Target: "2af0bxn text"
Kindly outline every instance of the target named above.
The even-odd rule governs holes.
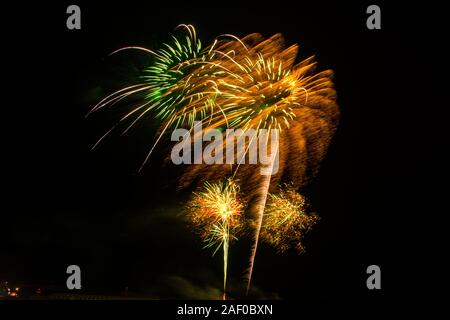
[[[273,306],[270,304],[223,304],[219,307],[203,306],[189,306],[186,304],[183,306],[179,306],[177,312],[178,315],[200,315],[206,318],[212,314],[217,315],[225,315],[223,316],[232,315],[273,315]]]

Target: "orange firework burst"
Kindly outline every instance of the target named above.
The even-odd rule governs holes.
[[[263,223],[261,231],[261,239],[273,246],[280,252],[284,252],[290,248],[294,248],[300,253],[304,251],[304,247],[302,241],[305,234],[316,224],[319,219],[318,215],[314,213],[308,213],[306,198],[294,190],[291,186],[287,186],[286,189],[282,190],[277,194],[269,194],[265,209]]]
[[[206,182],[201,191],[195,192],[192,199],[186,206],[188,220],[199,233],[202,238],[206,243],[205,247],[215,247],[214,254],[222,247],[223,251],[224,272],[223,287],[223,297],[225,300],[226,289],[228,258],[228,254],[230,241],[237,239],[236,235],[242,227],[241,219],[244,206],[243,202],[239,199],[239,186],[230,179],[220,183],[212,183]]]

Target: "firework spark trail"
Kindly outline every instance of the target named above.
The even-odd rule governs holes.
[[[205,183],[204,187],[199,192],[195,192],[193,198],[186,206],[188,221],[200,235],[206,244],[204,248],[215,247],[213,255],[222,247],[223,255],[223,294],[222,298],[226,300],[226,291],[228,264],[229,245],[231,240],[236,239],[236,235],[239,231],[242,225],[241,220],[241,216],[244,206],[239,197],[239,186],[231,180],[229,180],[219,183]]]
[[[255,223],[252,227],[254,230],[254,240],[251,251],[250,259],[250,263],[247,275],[244,277],[247,279],[246,294],[247,296],[249,291],[253,272],[253,268],[259,241],[260,232],[261,230],[266,202],[271,180],[272,174],[265,175],[261,175],[261,183],[260,183],[256,202],[250,210],[255,213]],[[278,153],[279,145],[277,135],[276,140],[276,146],[274,150],[270,150],[270,160],[271,158],[270,166],[268,171],[272,172],[274,167],[275,159]]]

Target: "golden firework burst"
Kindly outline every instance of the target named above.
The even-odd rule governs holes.
[[[319,219],[318,215],[314,213],[309,213],[306,198],[288,186],[275,195],[270,193],[266,204],[261,233],[261,239],[273,246],[280,252],[284,252],[290,248],[294,248],[300,253],[304,251],[303,240],[305,234],[310,231],[312,227],[316,224]]]
[[[200,192],[195,192],[191,200],[186,207],[188,221],[200,235],[203,240],[206,243],[205,248],[215,247],[213,255],[221,248],[223,249],[223,260],[224,266],[223,275],[223,298],[225,298],[226,290],[228,259],[228,255],[230,242],[237,239],[236,235],[240,230],[242,226],[242,213],[244,208],[244,204],[241,200],[239,194],[239,186],[233,181],[229,179],[223,182],[213,183],[206,182]]]

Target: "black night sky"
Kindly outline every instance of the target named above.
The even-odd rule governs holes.
[[[418,72],[438,68],[437,49],[429,33],[418,24],[408,24],[419,11],[402,7],[382,6],[382,30],[366,29],[366,3],[329,4],[302,0],[292,3],[194,2],[179,4],[169,1],[155,5],[150,1],[101,2],[73,1],[82,8],[82,29],[70,31],[66,28],[66,8],[70,3],[39,3],[29,7],[10,9],[12,16],[4,43],[7,56],[2,60],[6,71],[3,98],[4,165],[1,218],[0,279],[23,285],[65,288],[67,265],[78,264],[82,271],[83,293],[119,295],[128,287],[129,292],[155,298],[216,298],[221,286],[222,267],[220,255],[211,258],[211,250],[203,250],[201,242],[178,216],[184,195],[175,195],[176,173],[153,158],[140,175],[136,173],[152,141],[153,131],[143,124],[126,136],[114,135],[93,153],[89,148],[112,123],[113,114],[106,113],[86,119],[85,114],[101,97],[133,79],[134,69],[142,63],[136,54],[109,58],[107,54],[122,46],[137,45],[152,48],[165,41],[179,23],[194,24],[204,44],[227,32],[241,37],[256,31],[267,37],[279,32],[284,35],[287,45],[300,43],[299,60],[315,54],[319,70],[333,69],[341,114],[340,124],[317,177],[305,191],[322,220],[306,238],[306,252],[301,255],[291,252],[279,254],[265,244],[260,247],[255,263],[254,284],[256,298],[373,298],[440,297],[448,294],[448,237],[443,219],[447,211],[439,208],[440,191],[430,177],[439,177],[433,150],[442,129],[437,123],[439,105],[432,94],[423,94],[437,89],[426,76],[419,76]],[[366,287],[366,266],[378,264],[382,271],[382,290],[369,291]],[[238,285],[243,271],[238,261],[244,259],[232,245],[230,261],[230,287]]]

